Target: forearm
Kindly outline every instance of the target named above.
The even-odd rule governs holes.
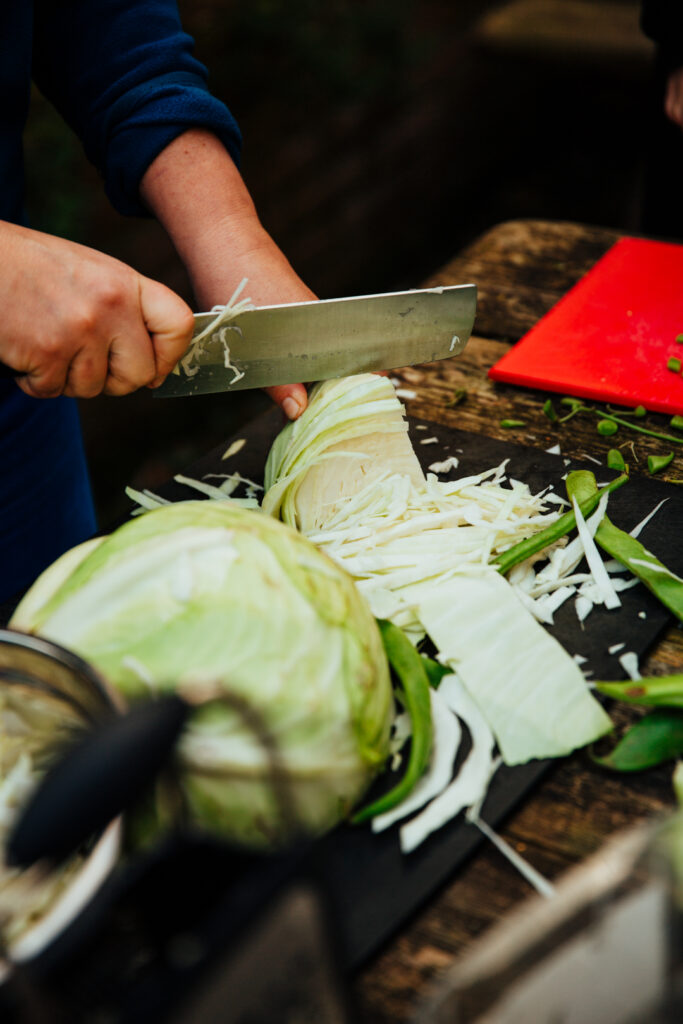
[[[166,229],[189,273],[198,304],[203,308],[225,303],[243,278],[248,277],[247,293],[256,304],[306,300],[316,297],[299,277],[260,223],[254,205],[238,170],[220,141],[203,130],[190,130],[172,142],[149,167],[141,182],[141,196]]]

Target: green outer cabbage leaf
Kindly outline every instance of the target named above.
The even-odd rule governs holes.
[[[348,575],[301,535],[259,512],[199,500],[167,505],[129,522],[105,539],[53,587],[43,584],[44,604],[29,592],[12,620],[81,654],[131,701],[177,687],[216,683],[254,705],[275,742],[289,782],[300,826],[314,833],[329,828],[349,812],[386,758],[393,704],[389,673],[376,621]],[[270,845],[284,839],[278,799],[268,781],[269,762],[262,746],[236,712],[217,702],[198,709],[181,744],[182,780],[194,816],[234,839],[257,845]]]

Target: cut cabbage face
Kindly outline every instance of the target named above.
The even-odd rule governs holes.
[[[301,417],[284,428],[272,448],[266,464],[264,510],[306,533],[321,526],[335,514],[344,500],[358,493],[367,483],[388,472],[408,477],[416,486],[424,485],[424,476],[409,439],[403,409],[389,380],[373,373],[327,381],[313,388],[308,406]]]

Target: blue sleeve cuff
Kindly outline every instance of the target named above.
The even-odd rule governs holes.
[[[98,126],[98,138],[83,139],[87,148],[105,154],[104,165],[105,187],[110,200],[118,211],[127,215],[149,215],[139,196],[139,184],[146,170],[160,152],[177,137],[190,128],[203,128],[211,131],[220,139],[238,166],[241,146],[241,135],[235,119],[225,105],[210,94],[201,78],[190,73],[177,72],[156,77],[126,92],[111,106]]]

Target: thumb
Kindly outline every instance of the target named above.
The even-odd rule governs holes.
[[[151,386],[158,386],[186,352],[191,340],[194,326],[194,319],[191,309],[180,296],[162,284],[141,275],[139,292],[141,313],[152,342],[155,357],[156,377]]]
[[[306,389],[303,384],[291,384],[289,385],[281,385],[275,386],[265,389],[274,402],[281,407],[288,419],[293,420],[297,418],[305,410],[308,400]]]

